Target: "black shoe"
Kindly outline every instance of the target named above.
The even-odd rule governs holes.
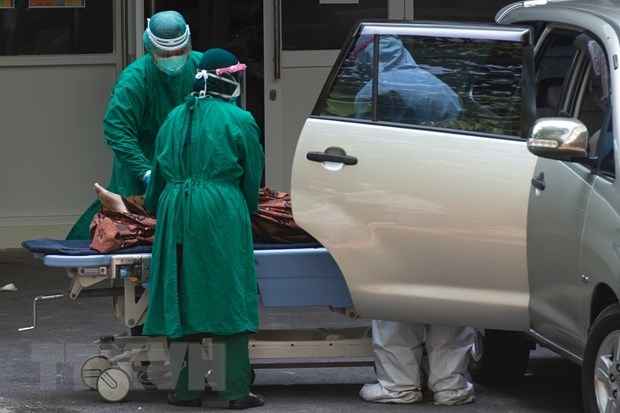
[[[262,396],[257,394],[249,393],[249,395],[242,398],[237,399],[229,401],[229,409],[245,409],[249,408],[258,407],[264,405],[264,400]]]
[[[203,403],[202,402],[202,398],[200,398],[189,400],[181,400],[177,398],[176,393],[172,392],[171,391],[168,395],[167,399],[167,403],[171,405],[189,407],[201,407]]]

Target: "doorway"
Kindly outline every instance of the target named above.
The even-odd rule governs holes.
[[[246,74],[246,81],[244,93],[246,110],[252,113],[261,130],[264,131],[263,78],[264,57],[263,50],[263,0],[194,0],[186,1],[158,0],[145,3],[144,16],[150,16],[159,11],[166,10],[175,10],[182,14],[190,26],[193,50],[201,52],[215,47],[226,49],[232,53],[243,63],[247,65]],[[261,142],[264,147],[264,132],[261,138]]]

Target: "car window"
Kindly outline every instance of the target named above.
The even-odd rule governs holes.
[[[598,161],[594,171],[608,178],[615,178],[615,163],[613,139],[612,111],[610,95],[610,79],[608,61],[603,49],[597,41],[585,34],[576,37],[575,43],[584,54],[585,67],[580,89],[575,107],[575,116],[585,124],[590,134],[589,146],[590,156]]]
[[[573,44],[577,33],[559,32],[551,32],[544,40],[541,51],[538,55],[536,66],[536,113],[538,118],[543,117],[551,117],[559,115],[559,110],[565,79],[574,63],[578,48]]]
[[[615,178],[615,163],[613,145],[613,132],[611,112],[610,79],[608,61],[603,48],[597,40],[590,34],[563,29],[553,30],[544,38],[536,67],[537,91],[537,117],[561,116],[578,118],[586,127],[590,136],[588,144],[593,171],[608,178]]]
[[[523,103],[521,93],[524,47],[521,43],[495,40],[405,35],[362,35],[353,44],[344,61],[321,110],[321,115],[341,117],[380,122],[397,122],[401,124],[433,127],[517,137],[522,133],[522,109]]]
[[[557,95],[559,104],[555,115],[573,117],[580,120],[585,125],[589,133],[588,150],[590,157],[593,161],[591,165],[594,172],[612,180],[615,176],[615,163],[613,139],[612,111],[610,95],[611,87],[609,69],[609,63],[603,47],[593,36],[587,33],[575,32],[571,34],[566,33],[561,36],[550,36],[557,45],[551,45],[547,50],[554,50],[554,46],[572,55],[570,64],[565,65],[572,69],[567,71],[561,84],[562,92],[546,92],[550,96]],[[545,70],[543,61],[539,71]],[[566,40],[571,40],[570,45],[566,45]],[[547,97],[548,102],[553,99]],[[541,112],[539,107],[536,112]]]
[[[613,139],[613,131],[610,124],[609,129],[605,135],[603,140],[600,140],[598,148],[597,155],[600,161],[599,166],[597,171],[600,175],[611,179],[615,179],[615,161]]]

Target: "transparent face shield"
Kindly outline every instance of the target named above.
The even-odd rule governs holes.
[[[152,54],[154,62],[161,71],[169,76],[173,76],[181,73],[188,59],[190,48],[190,30],[188,25],[185,26],[185,31],[181,36],[171,39],[164,39],[155,35],[151,30],[150,25],[150,19],[147,19],[147,23],[146,34],[152,46]]]
[[[147,25],[146,32],[149,39],[157,50],[154,51],[159,52],[173,52],[182,49],[188,48],[190,41],[190,30],[189,25],[186,25],[184,33],[180,36],[176,38],[171,39],[167,39],[161,38],[157,36],[151,31],[150,26],[150,19],[147,19]]]
[[[196,79],[204,79],[204,89],[198,92],[198,97],[203,98],[209,95],[215,95],[231,101],[236,101],[239,96],[241,95],[245,77],[244,76],[246,65],[238,62],[237,64],[229,67],[212,70],[197,70]],[[234,85],[235,89],[231,94],[227,94],[210,90],[208,90],[208,78],[212,78]],[[234,73],[238,80],[236,80],[230,75]]]

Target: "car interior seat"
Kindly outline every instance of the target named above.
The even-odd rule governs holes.
[[[603,118],[605,112],[604,108],[599,104],[597,99],[593,93],[589,92],[584,95],[580,111],[577,118],[583,122],[591,134],[592,134],[602,128]]]
[[[553,117],[558,116],[558,109],[562,95],[563,87],[563,78],[548,78],[542,80],[539,84],[537,98],[537,108],[536,110],[537,118],[546,117]]]

